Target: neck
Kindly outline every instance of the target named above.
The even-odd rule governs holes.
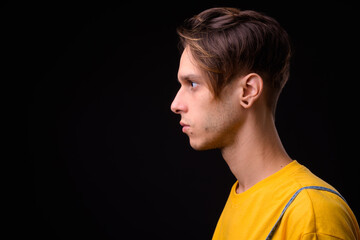
[[[283,147],[280,139],[278,135],[272,115],[268,113],[268,116],[264,116],[261,118],[253,118],[252,120],[250,115],[249,118],[244,124],[233,142],[227,146],[221,149],[222,154],[230,169],[238,181],[237,193],[244,192],[255,184],[278,171],[292,161]],[[262,118],[262,122],[258,120]]]

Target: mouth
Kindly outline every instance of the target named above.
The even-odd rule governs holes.
[[[185,133],[190,127],[191,126],[181,121],[180,124],[182,127],[182,132],[184,132]]]

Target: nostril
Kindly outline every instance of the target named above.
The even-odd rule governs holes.
[[[181,106],[174,102],[171,104],[171,111],[175,113],[176,114],[180,114],[181,112]]]
[[[173,101],[170,107],[171,111],[175,113],[178,113],[179,110],[178,109],[176,106],[175,101]]]

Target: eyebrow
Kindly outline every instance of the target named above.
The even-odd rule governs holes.
[[[178,76],[178,80],[179,82],[189,80],[198,80],[202,78],[198,75],[192,74],[185,74],[187,75],[182,75]]]

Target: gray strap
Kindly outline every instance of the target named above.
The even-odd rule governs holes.
[[[337,195],[343,199],[346,203],[346,200],[341,195],[341,194],[331,189],[325,187],[317,186],[309,186],[301,188],[291,197],[291,198],[286,205],[283,210],[280,216],[275,224],[268,235],[266,239],[267,240],[273,239],[272,238],[277,228],[280,223],[283,216],[285,212],[290,205],[301,191],[305,189],[312,189],[326,191],[333,193]]]

